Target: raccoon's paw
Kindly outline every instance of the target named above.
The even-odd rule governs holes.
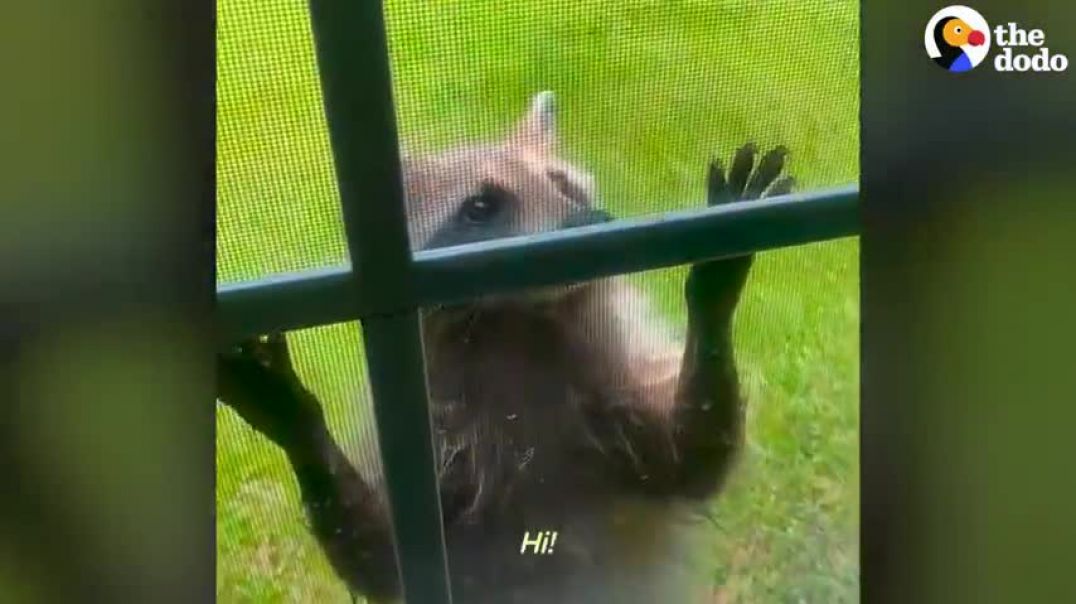
[[[727,173],[720,159],[714,158],[709,165],[707,188],[707,205],[711,206],[738,201],[745,201],[785,194],[789,193],[794,185],[794,179],[789,176],[780,177],[785,167],[788,150],[781,145],[764,154],[756,167],[755,160],[758,151],[755,143],[748,143],[736,150],[730,169]]]
[[[218,384],[218,399],[235,411],[252,427],[278,443],[283,444],[306,432],[306,428],[321,417],[320,410],[315,400],[303,386],[292,365],[285,336],[278,333],[246,340],[217,357]]]
[[[788,176],[782,177],[788,152],[785,147],[779,146],[766,153],[756,164],[757,146],[753,143],[748,143],[738,149],[727,172],[721,161],[716,158],[710,162],[707,180],[707,205],[711,206],[752,200],[790,193],[795,180]],[[705,262],[692,266],[685,287],[685,293],[689,306],[695,311],[715,312],[730,316],[738,300],[753,261],[753,254]]]
[[[222,355],[226,359],[248,362],[255,362],[266,370],[282,374],[295,375],[285,334],[280,333],[273,333],[244,340]]]

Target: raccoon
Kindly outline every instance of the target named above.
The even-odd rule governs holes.
[[[732,318],[754,258],[748,255],[692,265],[684,287],[688,318],[685,342],[677,341],[648,307],[644,295],[620,276],[422,309],[421,320],[449,572],[454,601],[472,603],[649,603],[694,601],[690,540],[694,522],[723,484],[743,440],[745,403],[740,392],[732,343]],[[402,598],[383,488],[351,465],[327,429],[321,405],[295,374],[283,334],[275,334],[245,342],[218,358],[219,399],[285,452],[296,475],[313,532],[337,573],[353,591],[376,603]],[[546,91],[533,97],[530,108],[509,134],[496,142],[459,146],[437,154],[402,157],[404,190],[412,249],[422,250],[604,222],[613,218],[599,207],[591,174],[558,156],[554,96]],[[788,151],[779,146],[756,161],[757,148],[749,143],[738,149],[728,170],[714,159],[707,174],[708,204],[731,203],[790,192],[794,180],[782,176]],[[555,531],[558,537],[545,554],[527,553],[525,539],[540,531]]]

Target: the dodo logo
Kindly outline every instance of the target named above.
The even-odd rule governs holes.
[[[989,26],[984,18],[975,10],[965,6],[948,6],[935,13],[926,26],[924,37],[924,42],[927,53],[940,67],[952,72],[966,72],[978,66],[986,57],[990,48],[991,39]]]
[[[999,72],[1062,72],[1066,70],[1069,62],[1066,55],[1051,50],[1046,44],[1046,35],[1042,29],[1025,29],[1013,21],[999,25],[992,30],[980,13],[966,6],[955,5],[944,8],[933,15],[924,30],[924,43],[927,53],[935,63],[950,72],[968,72],[987,59],[992,41],[1000,48],[993,59],[994,69]]]

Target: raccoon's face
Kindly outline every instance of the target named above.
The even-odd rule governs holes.
[[[556,140],[554,99],[550,92],[535,95],[530,109],[510,136],[500,142],[459,147],[437,154],[419,157],[405,157],[403,161],[405,193],[412,249],[424,250],[609,221],[609,215],[595,207],[591,175],[555,155]]]

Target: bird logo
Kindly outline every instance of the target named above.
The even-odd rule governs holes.
[[[935,13],[926,26],[924,36],[924,44],[928,55],[940,66],[950,72],[964,72],[972,70],[986,58],[990,47],[990,29],[985,19],[975,10],[965,6],[949,6]]]

